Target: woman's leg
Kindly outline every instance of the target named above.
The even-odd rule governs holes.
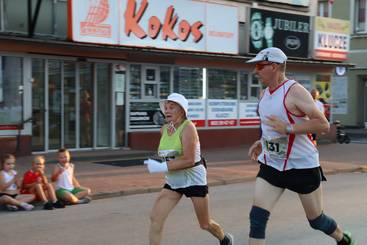
[[[149,235],[149,245],[159,245],[161,241],[162,236],[162,232],[165,221],[167,217],[172,210],[178,203],[182,196],[180,193],[166,189],[162,189],[154,205],[150,215],[150,222],[151,220]]]
[[[321,230],[330,236],[339,241],[343,238],[343,232],[340,227],[336,224],[334,220],[327,216],[323,214],[322,186],[320,183],[319,188],[312,192],[308,194],[299,194],[300,199],[308,220],[310,221],[310,225],[315,229]],[[336,230],[328,232],[329,229],[335,229]]]
[[[15,199],[19,201],[20,202],[28,203],[32,202],[35,198],[35,195],[33,194],[21,194],[17,195]]]
[[[255,186],[253,206],[250,213],[250,230],[249,245],[265,245],[265,231],[268,218],[273,208],[280,197],[284,191],[284,189],[272,185],[268,182],[262,178],[258,177],[255,182]]]
[[[191,197],[192,202],[194,207],[197,218],[201,229],[205,230],[209,232],[219,240],[223,240],[225,235],[223,230],[220,225],[210,218],[209,211],[209,195],[204,196],[206,197]]]

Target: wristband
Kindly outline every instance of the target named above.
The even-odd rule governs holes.
[[[288,134],[292,134],[293,132],[293,128],[292,124],[288,124],[286,127],[286,133]]]

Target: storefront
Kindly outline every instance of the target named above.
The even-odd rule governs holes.
[[[262,86],[252,74],[253,67],[244,63],[260,49],[273,45],[282,47],[289,57],[287,68],[289,78],[296,79],[310,90],[320,74],[332,74],[338,62],[322,61],[310,59],[308,41],[310,37],[310,17],[272,12],[267,10],[252,9],[230,1],[226,4],[192,1],[148,1],[102,0],[95,4],[82,0],[69,2],[69,41],[51,40],[6,36],[0,38],[0,51],[2,66],[2,92],[0,96],[7,106],[1,108],[1,145],[4,152],[14,152],[14,148],[23,153],[54,151],[61,147],[79,150],[128,147],[134,149],[154,149],[158,143],[160,126],[163,120],[158,104],[172,92],[183,93],[189,100],[189,117],[197,125],[203,148],[224,147],[250,143],[259,137],[259,119],[256,112],[258,99]],[[274,24],[271,31],[266,23],[270,22]]]

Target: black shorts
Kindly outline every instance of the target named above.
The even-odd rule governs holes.
[[[181,188],[173,189],[170,185],[166,184],[165,184],[163,188],[177,192],[186,196],[187,197],[205,197],[208,193],[208,187],[207,185],[201,186],[202,185],[190,186],[185,188]]]
[[[285,188],[300,194],[307,194],[312,192],[316,190],[320,185],[321,181],[327,181],[322,171],[321,167],[312,168],[306,169],[292,169],[284,171],[280,171],[270,166],[260,163],[260,169],[257,176],[265,180],[272,185],[281,188]]]
[[[8,196],[13,198],[17,198],[15,197],[19,194],[10,194],[4,193],[0,193],[0,197],[3,196]]]

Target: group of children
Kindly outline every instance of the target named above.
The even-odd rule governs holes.
[[[58,150],[58,162],[52,172],[51,181],[55,183],[55,189],[52,183],[49,183],[48,179],[45,174],[45,158],[42,156],[37,156],[33,158],[31,169],[26,172],[22,179],[14,168],[15,168],[16,157],[11,154],[6,154],[1,163],[0,174],[0,204],[5,205],[8,210],[13,211],[21,209],[29,211],[34,209],[34,205],[29,204],[33,202],[41,202],[44,209],[49,210],[56,208],[63,208],[68,204],[81,204],[90,202],[91,189],[79,185],[74,173],[75,167],[70,161],[70,152],[63,148]]]

